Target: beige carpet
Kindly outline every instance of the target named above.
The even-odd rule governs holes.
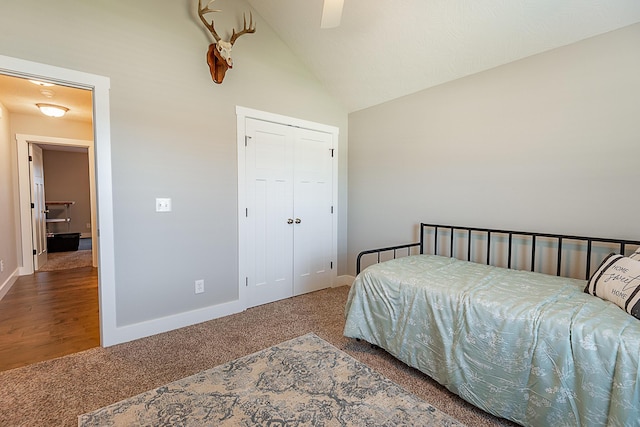
[[[349,287],[340,287],[320,291],[253,308],[241,313],[108,348],[96,348],[72,355],[0,373],[0,426],[76,426],[79,416],[144,392],[311,332],[373,369],[435,407],[469,426],[514,425],[483,412],[468,404],[419,372],[405,365],[381,350],[372,349],[368,344],[348,339],[342,335],[344,324],[344,308]]]
[[[324,427],[373,426],[404,426],[463,427],[463,425],[313,334],[305,335],[141,394],[79,417],[79,426],[195,426],[320,426]]]
[[[47,263],[37,271],[45,272],[90,266],[92,265],[92,250],[79,250],[77,251],[47,253]]]

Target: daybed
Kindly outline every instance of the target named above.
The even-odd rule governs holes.
[[[599,266],[603,251],[633,252],[640,242],[535,233],[420,224],[420,242],[362,252],[358,258],[358,269],[363,255],[375,253],[379,262],[382,253],[392,250],[394,259],[371,265],[359,274],[351,288],[346,308],[345,336],[364,340],[382,348],[403,362],[422,371],[467,401],[488,412],[526,426],[640,426],[640,321],[618,305],[603,299],[604,281],[619,279],[640,289],[637,276],[613,277],[606,262]],[[535,270],[541,263],[540,258],[553,258],[557,264],[556,275],[512,269],[512,260],[523,260],[522,252],[513,245],[516,241],[532,247],[525,258],[528,270]],[[576,263],[585,268],[590,285],[598,285],[597,296],[586,293],[587,281],[559,276]],[[484,264],[471,262],[473,251],[482,252]],[[640,264],[640,251],[622,260]],[[395,257],[403,247],[410,256]],[[429,244],[434,255],[424,255]],[[436,255],[444,246],[447,256]],[[420,254],[412,255],[411,250],[420,247]],[[468,260],[455,259],[462,252]],[[614,299],[621,292],[609,290]],[[580,262],[575,254],[587,254]],[[466,239],[467,246],[458,243]]]

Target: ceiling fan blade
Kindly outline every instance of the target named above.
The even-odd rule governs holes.
[[[321,24],[321,28],[325,29],[332,28],[339,26],[342,14],[344,0],[324,0]]]

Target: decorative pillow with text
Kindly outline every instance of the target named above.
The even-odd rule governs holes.
[[[640,248],[638,248],[634,253],[628,257],[634,260],[640,260]]]
[[[585,292],[603,299],[614,303],[636,318],[640,319],[640,260],[634,259],[617,254],[612,253],[606,257],[599,267],[590,279],[585,289]],[[633,255],[640,254],[638,251]]]

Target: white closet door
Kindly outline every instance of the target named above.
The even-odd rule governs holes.
[[[329,287],[331,283],[332,248],[334,235],[332,206],[333,194],[333,135],[325,132],[309,130],[271,122],[247,118],[244,129],[247,137],[245,150],[246,220],[246,241],[240,245],[246,248],[245,258],[247,262],[246,270],[247,304],[250,307]]]
[[[246,150],[246,183],[248,230],[246,243],[248,267],[247,284],[248,288],[248,306],[252,307],[292,296],[293,290],[293,235],[294,231],[293,212],[293,175],[294,153],[293,129],[287,126],[258,120],[247,119],[246,124],[247,145]]]
[[[333,227],[332,208],[332,134],[304,129],[295,129],[294,168],[294,206],[295,218],[294,241],[294,296],[328,287],[331,282],[331,264]]]

